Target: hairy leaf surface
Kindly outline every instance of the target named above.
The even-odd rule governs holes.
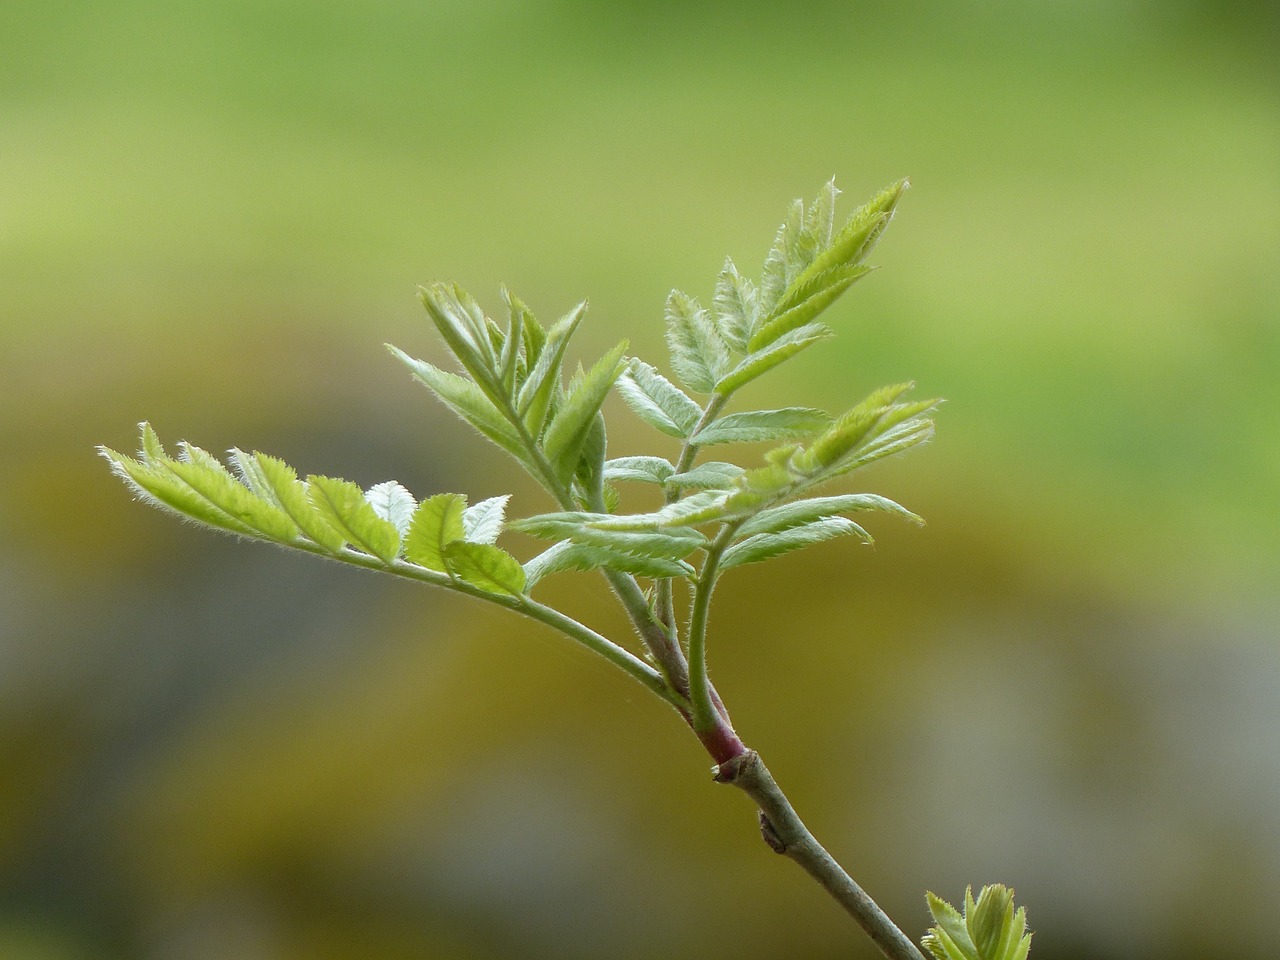
[[[814,322],[792,330],[775,339],[765,347],[748,355],[716,385],[716,391],[727,396],[813,344],[832,336],[833,332],[825,324]]]
[[[547,422],[547,418],[560,383],[561,370],[568,343],[586,313],[587,304],[584,300],[553,326],[545,338],[545,342],[532,369],[517,395],[516,408],[530,434],[535,438],[541,437]]]
[[[99,447],[100,453],[108,460],[113,470],[132,490],[143,501],[215,527],[246,536],[253,536],[257,533],[245,523],[199,494],[167,468],[164,462],[145,463],[106,447]]]
[[[406,559],[432,570],[443,573],[448,571],[445,559],[445,546],[466,537],[463,516],[466,506],[466,498],[460,494],[444,493],[427,498],[419,505],[411,522],[409,532],[404,544]]]
[[[690,389],[703,393],[712,393],[716,384],[732,367],[729,349],[716,323],[708,312],[700,306],[697,300],[677,290],[673,290],[667,300],[665,311],[666,321],[666,337],[671,357],[672,366],[679,379]]]
[[[617,389],[624,400],[637,416],[660,431],[674,437],[685,439],[692,433],[702,414],[702,408],[650,365],[632,357],[628,368],[617,380]]]
[[[807,438],[829,426],[833,420],[826,412],[813,408],[792,407],[770,410],[752,411],[728,415],[712,423],[691,438],[691,443],[701,446],[726,443],[768,441]]]
[[[495,543],[503,528],[505,520],[505,510],[511,495],[503,495],[486,499],[466,508],[462,514],[463,538],[472,543],[491,544]]]
[[[527,456],[525,444],[513,426],[474,383],[460,376],[446,372],[425,361],[417,360],[390,345],[388,349],[410,368],[415,376],[436,394],[447,407],[483,435],[524,462]]]
[[[313,505],[309,497],[307,484],[299,480],[293,467],[278,458],[256,452],[251,456],[259,474],[270,487],[275,497],[275,501],[300,529],[305,536],[331,553],[340,551],[346,539],[334,529],[320,514]]]
[[[735,265],[731,259],[727,259],[718,278],[713,299],[713,305],[719,317],[719,327],[731,351],[741,354],[746,352],[748,342],[755,328],[758,314],[757,292],[751,281],[739,274]]]
[[[806,546],[845,535],[856,535],[865,542],[871,542],[871,536],[854,522],[842,517],[828,517],[774,533],[760,533],[736,544],[724,552],[721,562],[721,569],[727,569],[743,564],[767,560]]]
[[[618,458],[607,461],[604,467],[604,478],[609,481],[633,481],[651,483],[661,485],[674,474],[674,468],[670,462],[663,458],[652,456],[635,456]]]
[[[412,494],[404,487],[396,481],[387,481],[374,485],[364,495],[373,509],[378,516],[392,524],[401,540],[407,534],[417,503]]]
[[[544,440],[545,455],[562,480],[568,480],[573,474],[595,417],[614,383],[624,368],[621,358],[628,343],[622,341],[597,362],[573,389],[556,412],[547,428]]]
[[[526,589],[530,589],[542,578],[560,571],[587,571],[604,568],[639,576],[660,579],[675,577],[692,577],[696,570],[686,562],[655,557],[649,557],[613,550],[606,547],[579,543],[564,539],[524,564],[526,579]]]
[[[535,516],[514,522],[510,528],[537,537],[556,540],[567,539],[573,542],[605,547],[616,551],[640,556],[673,559],[682,559],[706,544],[706,536],[689,527],[650,528],[638,530],[611,529],[599,524],[616,520],[615,515],[583,512],[562,512]]]
[[[745,472],[743,468],[735,464],[718,461],[707,461],[686,472],[669,476],[664,484],[668,487],[676,490],[687,489],[729,490],[733,488]]]
[[[394,560],[399,552],[400,538],[395,527],[376,513],[357,484],[340,479],[313,475],[308,477],[308,499],[319,514],[351,545],[386,562]]]
[[[874,511],[894,513],[916,523],[923,523],[922,519],[888,498],[872,494],[851,494],[845,495],[806,499],[788,503],[762,511],[744,523],[737,532],[738,538],[746,538],[757,534],[777,532],[827,517],[831,517],[853,512]]]
[[[519,597],[524,593],[526,581],[524,570],[516,559],[498,547],[488,544],[456,540],[445,545],[443,554],[446,565],[453,575],[490,593],[503,594]]]

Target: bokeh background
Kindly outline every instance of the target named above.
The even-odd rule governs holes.
[[[855,930],[798,871],[763,848],[744,797],[709,783],[707,761],[673,715],[603,663],[537,629],[451,597],[184,526],[131,502],[92,447],[133,448],[137,420],[211,449],[262,448],[313,472],[481,497],[513,491],[516,515],[547,506],[493,448],[470,436],[384,353],[383,341],[440,359],[413,284],[454,278],[496,312],[504,280],[547,321],[590,296],[575,356],[592,358],[620,337],[663,364],[660,305],[672,285],[707,299],[725,253],[755,273],[787,202],[837,175],[848,209],[899,175],[915,182],[875,259],[882,267],[831,314],[840,336],[759,384],[754,400],[842,408],[878,385],[911,377],[947,400],[935,444],[858,482],[926,515],[925,529],[874,519],[875,549],[832,543],[726,579],[713,623],[714,674],[747,741],[761,750],[813,828],[910,932],[924,931],[926,887],[955,900],[967,883],[1007,881],[1030,907],[1037,958],[1271,958],[1280,871],[1280,38],[1273,3],[1199,0],[1030,3],[586,3],[579,0],[204,0],[20,0],[0,10],[0,950],[3,960],[179,960],[871,957]],[[598,579],[565,575],[547,594],[602,629],[623,630]],[[649,452],[655,437],[613,400],[612,453]]]

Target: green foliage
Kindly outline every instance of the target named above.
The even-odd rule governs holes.
[[[223,530],[356,562],[432,575],[443,585],[460,583],[513,598],[553,572],[599,570],[661,582],[678,577],[699,581],[699,564],[708,565],[707,588],[720,572],[844,535],[869,543],[871,535],[844,514],[877,510],[920,521],[893,501],[865,492],[813,498],[810,491],[867,464],[923,443],[932,435],[933,400],[905,402],[906,384],[880,389],[839,417],[804,406],[722,412],[727,400],[743,387],[833,332],[817,318],[870,269],[864,262],[897,209],[906,181],[889,186],[837,227],[835,183],[827,183],[813,202],[792,204],[769,249],[759,281],[746,278],[729,259],[715,279],[710,309],[683,292],[673,290],[665,305],[666,337],[675,376],[688,390],[710,396],[702,405],[648,362],[624,356],[625,341],[565,381],[569,341],[587,313],[584,301],[546,330],[525,303],[503,287],[504,324],[489,317],[474,297],[456,284],[432,282],[419,289],[423,306],[460,371],[454,372],[389,347],[447,408],[510,454],[545,487],[557,509],[513,523],[515,531],[557,542],[522,566],[495,544],[505,525],[507,495],[469,506],[462,494],[442,493],[419,502],[402,485],[390,480],[364,491],[348,481],[316,475],[301,480],[289,465],[260,453],[231,452],[232,472],[200,448],[182,443],[178,458],[167,455],[151,427],[143,425],[141,451],[133,458],[103,449],[116,472],[146,501]],[[679,458],[645,455],[608,459],[603,405],[612,388],[645,423],[682,444]],[[622,511],[616,483],[658,486],[667,503],[648,514]],[[778,444],[755,463],[698,459],[700,448],[758,442]]]
[[[422,304],[457,366],[457,373],[388,347],[447,408],[508,453],[543,486],[554,509],[506,524],[507,495],[470,505],[461,493],[438,493],[421,501],[394,480],[364,490],[348,480],[312,475],[301,481],[291,466],[263,454],[231,451],[232,471],[200,448],[181,443],[179,457],[169,457],[150,425],[142,424],[141,450],[133,458],[102,447],[114,471],[145,501],[218,529],[409,577],[520,610],[602,654],[679,709],[720,762],[736,737],[707,677],[707,609],[720,574],[841,536],[871,542],[870,534],[845,514],[879,512],[923,522],[894,501],[867,492],[812,496],[812,491],[876,461],[911,449],[932,437],[935,400],[905,401],[910,383],[881,388],[838,417],[806,406],[724,411],[741,389],[833,333],[818,317],[872,269],[864,263],[893,216],[907,182],[901,180],[880,193],[837,228],[835,183],[828,183],[812,204],[793,203],[768,252],[759,282],[744,277],[729,260],[716,278],[710,308],[677,290],[665,302],[666,339],[676,384],[642,359],[625,357],[626,341],[564,379],[569,342],[586,313],[584,301],[546,330],[525,303],[503,287],[505,323],[496,322],[462,287],[437,281],[420,288]],[[1026,957],[1025,917],[998,886],[966,899],[965,917],[930,895],[937,925],[925,942],[939,960],[1022,960]],[[655,665],[527,595],[535,585],[554,572],[603,570]],[[613,388],[637,417],[680,446],[674,457],[649,454],[609,459],[604,404]],[[496,543],[507,529],[554,543],[523,564]],[[614,484],[657,486],[663,502],[657,509],[628,513]],[[775,445],[744,463],[698,459],[703,448],[755,443]],[[688,580],[693,600],[688,620],[678,623],[671,591],[675,580]],[[700,404],[685,389],[708,398]]]
[[[935,924],[921,941],[937,960],[1027,960],[1032,936],[1026,929],[1026,912],[1024,907],[1013,908],[1013,890],[998,884],[983,887],[975,902],[971,887],[966,889],[963,915],[948,903],[928,892],[927,899]]]

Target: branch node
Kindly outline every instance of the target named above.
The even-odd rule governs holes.
[[[777,854],[786,854],[788,850],[788,844],[777,832],[772,823],[763,811],[758,811],[758,815],[761,835],[765,843]]]
[[[736,785],[741,778],[752,770],[759,763],[759,755],[753,749],[747,749],[746,751],[724,762],[712,767],[713,780],[718,783],[732,785]]]

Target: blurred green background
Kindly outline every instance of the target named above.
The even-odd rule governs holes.
[[[966,883],[1009,882],[1029,906],[1037,958],[1271,958],[1280,865],[1280,37],[1274,4],[1196,2],[686,4],[503,0],[18,1],[0,11],[0,950],[3,960],[433,958],[872,957],[853,928],[794,867],[767,853],[743,797],[708,783],[706,758],[671,713],[605,665],[544,632],[453,598],[192,529],[132,503],[91,448],[132,449],[138,419],[211,449],[262,448],[311,471],[481,497],[514,490],[517,516],[547,506],[494,449],[471,437],[384,353],[384,341],[439,359],[413,284],[435,278],[460,280],[495,312],[504,280],[547,321],[590,295],[576,356],[593,357],[621,336],[662,365],[661,301],[673,285],[705,299],[726,252],[754,275],[788,201],[837,176],[848,209],[899,175],[915,181],[865,280],[831,314],[839,336],[761,383],[751,399],[843,408],[875,386],[911,377],[947,401],[936,443],[859,481],[927,516],[923,530],[881,519],[874,550],[833,543],[728,578],[711,628],[715,675],[746,740],[762,752],[813,828],[908,931],[923,932],[925,888],[956,899]],[[547,593],[592,624],[622,631],[599,580],[566,574]],[[612,453],[649,452],[654,437],[613,400]]]

